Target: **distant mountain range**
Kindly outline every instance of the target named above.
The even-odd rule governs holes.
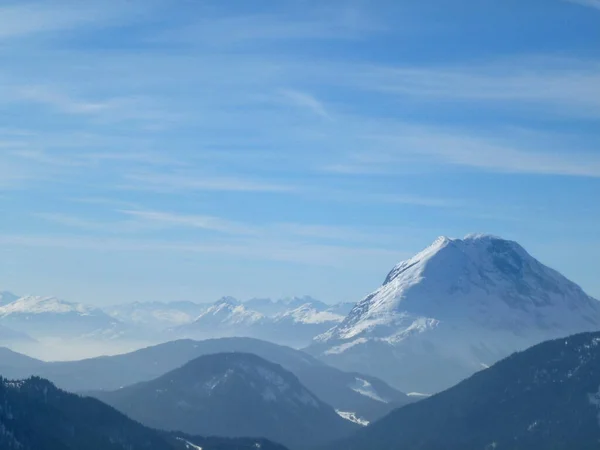
[[[53,297],[28,296],[15,298],[17,296],[11,295],[8,302],[1,303],[0,309],[0,325],[19,330],[36,339],[41,339],[49,337],[64,338],[115,339],[125,332],[124,325],[101,310],[78,303],[67,302]]]
[[[150,347],[126,354],[75,361],[46,363],[0,347],[0,375],[11,378],[24,378],[34,375],[49,379],[61,388],[74,392],[83,392],[103,390],[112,390],[157,378],[201,356],[219,353],[238,352],[252,353],[281,366],[295,375],[310,391],[342,413],[352,414],[363,423],[374,421],[397,407],[408,403],[414,400],[374,377],[358,373],[345,372],[330,366],[298,350],[250,338],[225,338],[203,341],[181,340]]]
[[[176,335],[186,337],[200,338],[241,336],[258,338],[296,347],[300,347],[308,345],[314,337],[342,321],[345,317],[342,313],[351,308],[345,304],[329,305],[309,297],[286,299],[276,301],[262,300],[251,300],[247,302],[242,302],[230,297],[224,297],[204,310],[193,322],[173,330]]]
[[[517,351],[543,341],[580,332],[600,330],[600,303],[588,295],[578,286],[530,256],[518,243],[487,235],[473,235],[463,239],[440,238],[429,247],[412,258],[397,265],[387,276],[382,286],[356,305],[343,321],[316,338],[307,351],[330,364],[345,370],[360,370],[379,377],[407,392],[435,393],[449,387],[470,375]]]
[[[265,437],[295,449],[301,450],[348,435],[359,426],[341,417],[332,408],[303,386],[295,376],[278,365],[248,353],[221,353],[200,357],[154,380],[137,384],[110,392],[97,392],[95,396],[145,425],[170,431],[177,430],[192,434],[231,437]]]
[[[278,300],[257,299],[241,302],[231,297],[225,297],[213,303],[173,302],[140,302],[106,307],[102,309],[91,307],[81,303],[68,302],[54,297],[26,296],[21,297],[5,291],[0,293],[0,345],[11,346],[16,339],[32,341],[36,339],[44,342],[57,339],[95,342],[114,343],[129,341],[155,343],[186,337],[204,339],[213,337],[244,336],[266,339],[297,347],[307,346],[314,337],[342,321],[353,305],[344,303],[331,306],[310,297],[296,297]]]
[[[281,446],[262,439],[241,439],[231,440],[220,438],[205,438],[189,436],[181,433],[168,433],[156,431],[143,426],[97,400],[92,398],[83,398],[60,390],[46,380],[35,378],[24,380],[8,380],[0,377],[0,448],[4,450],[181,450],[286,450]]]
[[[600,333],[586,333],[543,343],[520,353],[515,354],[480,372],[450,389],[420,402],[403,407],[344,441],[332,444],[328,450],[385,450],[389,449],[452,450],[588,450],[600,448]]]
[[[357,304],[329,305],[310,297],[296,297],[278,300],[254,299],[243,302],[231,297],[225,297],[213,303],[172,302],[136,303],[99,309],[50,297],[17,296],[7,292],[0,293],[0,345],[16,348],[15,341],[44,342],[58,337],[71,345],[78,343],[100,343],[96,348],[114,344],[124,350],[183,338],[204,339],[219,337],[252,337],[304,349],[311,355],[345,371],[365,373],[384,380],[404,392],[429,394],[441,391],[514,352],[546,340],[581,332],[600,329],[600,303],[585,293],[580,287],[535,259],[517,243],[492,236],[473,235],[462,239],[439,238],[428,248],[393,268],[378,289]]]
[[[158,329],[163,330],[183,325],[192,322],[211,305],[206,304],[182,301],[176,302],[137,302],[106,307],[104,310],[107,314],[123,323],[144,328]]]

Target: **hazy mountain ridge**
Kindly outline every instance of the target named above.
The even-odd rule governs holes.
[[[255,355],[244,353],[220,353],[200,357],[154,380],[123,388],[116,391],[94,393],[97,397],[146,425],[167,430],[181,430],[190,434],[213,435],[232,437],[266,437],[294,448],[301,449],[350,434],[357,426],[337,415],[335,411],[302,385],[294,375],[281,367]]]
[[[440,238],[429,247],[412,258],[399,264],[389,273],[381,287],[356,305],[343,322],[317,337],[308,351],[330,363],[346,370],[355,370],[359,367],[409,391],[434,392],[448,387],[474,372],[516,351],[545,340],[600,328],[600,303],[583,292],[580,287],[533,258],[517,243],[491,236],[473,235],[463,239]]]
[[[582,334],[545,342],[511,356],[476,374],[456,386],[422,401],[399,409],[347,440],[333,445],[329,449],[365,450],[398,448],[432,450],[443,448],[449,450],[478,450],[482,449],[513,450],[527,449],[532,450],[586,450],[597,449],[600,441],[600,332]]]
[[[10,380],[0,377],[0,448],[8,450],[108,450],[187,450],[200,447],[204,450],[252,450],[259,448],[266,450],[286,450],[281,446],[262,439],[246,439],[230,440],[219,438],[208,438],[194,437],[181,434],[170,434],[149,429],[132,420],[110,407],[93,398],[85,398],[62,391],[46,380],[38,378],[32,378],[24,380]]]
[[[153,346],[126,354],[75,361],[46,363],[5,349],[0,348],[0,374],[12,378],[25,378],[34,374],[49,379],[61,388],[76,392],[85,392],[95,390],[113,390],[140,382],[149,381],[177,368],[198,357],[215,353],[236,352],[252,353],[280,365],[298,377],[302,383],[324,401],[340,411],[351,413],[366,421],[376,420],[396,407],[411,402],[412,399],[376,378],[362,374],[345,372],[327,365],[303,352],[275,344],[250,338],[224,338],[204,341],[181,340]]]

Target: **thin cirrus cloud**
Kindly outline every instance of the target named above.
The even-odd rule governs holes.
[[[484,64],[472,64],[455,67],[445,66],[424,67],[414,66],[356,66],[342,82],[363,90],[377,91],[400,97],[417,98],[424,102],[442,99],[485,103],[488,108],[505,104],[518,105],[523,108],[552,105],[558,107],[543,111],[545,114],[559,116],[565,115],[581,117],[600,118],[600,97],[594,93],[600,91],[600,64],[595,60],[546,58],[533,55],[528,58],[519,57],[507,58]]]
[[[89,149],[85,150],[85,145],[81,143],[81,147],[76,151],[66,151],[54,152],[46,150],[30,149],[13,150],[11,154],[14,158],[29,161],[27,162],[47,166],[57,166],[74,167],[97,166],[103,163],[120,163],[141,164],[153,166],[170,167],[178,167],[185,166],[185,163],[172,157],[152,151],[130,151],[126,150],[122,151],[102,152],[98,150]]]
[[[323,103],[314,96],[308,93],[290,89],[283,89],[279,92],[283,98],[293,106],[306,109],[315,115],[325,119],[332,120],[332,117]]]
[[[110,221],[101,221],[60,213],[36,213],[34,217],[62,226],[88,232],[96,232],[106,236],[144,232],[151,233],[179,229],[187,229],[219,233],[223,243],[231,243],[240,237],[253,242],[267,244],[274,240],[280,243],[288,243],[313,241],[340,242],[347,244],[387,244],[397,240],[399,228],[373,227],[359,228],[350,226],[278,222],[262,224],[251,224],[208,215],[188,214],[166,211],[135,209],[123,209],[115,211],[126,218]]]
[[[197,191],[245,192],[282,193],[296,192],[298,188],[294,186],[267,181],[261,181],[234,176],[221,176],[198,174],[197,175],[179,174],[139,173],[141,174],[131,174],[125,175],[126,182],[118,187],[121,189],[140,190],[145,191],[171,192],[186,191],[190,192]]]
[[[205,230],[237,235],[254,235],[258,233],[256,227],[250,225],[232,221],[217,217],[204,215],[186,215],[157,211],[131,210],[122,210],[120,212],[140,222],[150,224],[156,224],[160,226],[173,227],[175,228],[180,227],[197,228]]]
[[[73,114],[91,115],[105,113],[105,112],[121,108],[125,105],[126,101],[123,99],[112,99],[104,101],[98,101],[94,102],[77,99],[42,86],[29,86],[17,89],[16,94],[21,100],[34,103],[51,106],[64,113]]]
[[[35,213],[35,217],[64,227],[82,230],[82,231],[98,233],[109,236],[114,235],[144,232],[150,233],[179,228],[189,228],[220,232],[218,233],[241,236],[256,234],[254,228],[249,225],[217,217],[204,215],[186,215],[157,211],[151,211],[136,209],[122,209],[115,212],[124,217],[117,220],[100,220],[62,213]]]
[[[537,135],[520,143],[522,136],[512,139],[504,138],[505,134],[516,133],[512,130],[501,131],[487,136],[449,131],[445,129],[402,125],[398,125],[379,130],[380,134],[374,134],[363,138],[371,141],[371,147],[385,150],[349,153],[336,163],[323,167],[325,171],[349,175],[395,174],[409,166],[425,167],[429,170],[440,170],[444,168],[463,167],[489,172],[522,174],[572,176],[600,178],[600,158],[597,153],[589,151],[578,151],[565,142],[554,149],[548,142],[552,137],[552,133]]]
[[[143,2],[136,0],[125,2],[75,2],[59,0],[51,3],[40,1],[34,1],[24,0],[10,5],[0,6],[0,40],[24,38],[69,30],[73,30],[83,27],[101,27],[107,24],[117,24],[124,23],[138,17],[145,11],[149,11],[154,1]]]
[[[153,223],[176,228],[180,227],[216,231],[228,235],[250,237],[258,242],[268,242],[276,238],[280,242],[293,242],[300,238],[309,238],[330,241],[340,241],[348,243],[388,243],[395,240],[394,233],[399,232],[397,227],[392,230],[379,227],[360,229],[350,226],[295,223],[281,223],[253,224],[238,222],[212,216],[183,214],[179,213],[159,211],[129,210],[123,210],[122,213],[135,218],[151,226]]]
[[[577,4],[590,7],[595,8],[600,10],[600,0],[565,0],[569,2]]]
[[[147,123],[151,126],[166,128],[171,124],[180,120],[173,112],[168,112],[162,109],[150,98],[133,95],[112,96],[108,98],[93,100],[78,97],[69,92],[50,85],[27,85],[23,86],[13,83],[5,83],[5,92],[3,96],[5,100],[14,103],[31,104],[46,107],[53,111],[72,116],[79,116],[93,120],[97,123],[105,123],[134,122]]]
[[[102,252],[115,254],[137,252],[137,253],[148,252],[163,254],[167,252],[194,254],[223,255],[237,256],[255,260],[288,262],[324,266],[347,267],[354,258],[364,258],[375,262],[381,258],[392,259],[405,256],[405,254],[383,248],[351,247],[340,245],[283,242],[274,240],[269,242],[257,241],[217,242],[212,241],[208,243],[193,241],[168,241],[115,238],[102,238],[83,236],[61,236],[5,234],[0,237],[0,246],[9,247],[53,248]]]
[[[364,9],[357,8],[353,1],[346,4],[341,3],[334,7],[328,8],[321,5],[315,8],[303,8],[301,18],[286,14],[252,14],[244,15],[201,17],[184,26],[165,30],[150,37],[148,41],[155,42],[182,43],[206,46],[213,48],[237,46],[251,46],[257,44],[281,43],[291,41],[351,40],[360,38],[367,34],[383,32],[388,29],[381,23],[368,15]]]

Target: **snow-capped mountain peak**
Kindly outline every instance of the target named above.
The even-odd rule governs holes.
[[[536,321],[545,320],[545,326],[559,326],[565,319],[554,316],[553,311],[580,309],[587,318],[589,314],[597,318],[600,303],[585,294],[581,288],[558,273],[540,263],[515,242],[488,235],[470,235],[463,239],[438,238],[433,244],[418,254],[394,267],[380,288],[357,305],[345,321],[346,326],[366,319],[384,321],[399,313],[436,318],[441,320],[460,316],[487,325],[501,326],[507,316],[523,319],[535,311]]]
[[[79,315],[89,315],[94,312],[94,308],[82,304],[67,302],[54,297],[26,296],[18,299],[10,303],[0,307],[0,317],[15,314],[42,314],[46,313],[61,314],[75,313]]]
[[[216,302],[197,317],[193,324],[202,324],[205,326],[215,326],[219,324],[238,325],[246,325],[261,321],[264,317],[262,314],[248,309],[239,301],[231,297],[224,297]]]
[[[307,303],[292,310],[279,314],[274,317],[274,321],[280,321],[290,319],[295,323],[312,324],[330,323],[341,322],[344,318],[344,316],[335,313],[328,310],[323,311],[315,308],[313,304]]]
[[[35,339],[56,338],[85,338],[108,337],[113,338],[121,333],[121,325],[119,321],[109,316],[100,309],[78,303],[74,303],[62,300],[55,297],[25,296],[0,307],[0,323],[16,330],[24,331]]]
[[[220,305],[234,306],[239,306],[243,303],[242,302],[233,297],[229,296],[224,296],[215,302],[215,305]]]
[[[385,279],[383,285],[356,305],[342,323],[316,338],[314,348],[329,358],[344,359],[342,355],[362,351],[379,343],[419,354],[425,351],[450,360],[461,360],[460,365],[474,367],[490,364],[508,354],[544,340],[584,331],[600,329],[600,303],[583,292],[581,288],[554,270],[543,265],[517,243],[489,235],[476,234],[460,239],[441,237],[413,257],[396,265]],[[409,390],[420,390],[423,386],[399,386]],[[344,369],[358,370],[357,367],[343,365]],[[359,361],[360,357],[353,355],[354,360]]]

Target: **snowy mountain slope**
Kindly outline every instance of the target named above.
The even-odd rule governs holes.
[[[180,430],[187,433],[231,437],[266,437],[294,448],[302,449],[350,434],[357,426],[340,417],[335,411],[302,385],[294,375],[281,367],[252,354],[238,353],[220,353],[200,357],[173,371],[155,380],[130,386],[111,392],[101,392],[94,395],[145,425],[170,430]]]
[[[345,317],[344,315],[334,313],[327,309],[323,310],[316,309],[312,304],[308,303],[291,310],[286,311],[277,315],[273,318],[275,322],[280,323],[307,324],[317,325],[338,323],[343,321]]]
[[[181,302],[137,302],[104,308],[104,311],[112,317],[124,323],[142,327],[162,330],[191,323],[211,305],[207,304],[201,304],[197,303],[180,301]]]
[[[308,297],[297,297],[274,302],[264,299],[241,302],[231,297],[224,297],[206,309],[191,323],[178,327],[175,331],[175,336],[188,338],[241,337],[252,337],[271,341],[295,347],[303,347],[310,343],[313,338],[343,320],[344,316],[330,310],[331,306]],[[262,312],[252,309],[253,304]],[[299,302],[308,300],[307,303],[299,304]],[[271,314],[275,310],[283,312]]]
[[[412,258],[399,264],[389,273],[381,287],[356,305],[343,322],[316,338],[308,351],[330,363],[346,370],[362,370],[380,377],[404,390],[432,393],[450,386],[474,372],[512,353],[542,341],[575,333],[600,329],[600,303],[583,292],[581,288],[533,258],[517,243],[486,235],[473,235],[462,239],[439,238],[429,247]]]
[[[198,316],[190,326],[191,327],[203,330],[225,330],[229,328],[243,328],[252,326],[265,320],[265,316],[257,312],[246,308],[243,303],[231,297],[224,297],[209,307]]]
[[[277,300],[265,299],[252,299],[245,302],[241,302],[232,297],[224,297],[213,304],[207,303],[179,302],[137,302],[103,308],[106,313],[124,323],[147,329],[171,330],[181,327],[183,334],[179,336],[198,337],[233,335],[239,332],[241,335],[262,333],[261,328],[264,328],[264,336],[275,333],[274,326],[294,324],[298,332],[301,325],[308,325],[302,332],[305,343],[342,320],[350,309],[349,304],[328,305],[311,297],[305,296]]]
[[[266,316],[273,316],[293,310],[304,305],[309,304],[318,311],[323,311],[329,308],[330,306],[321,301],[308,296],[303,296],[301,297],[292,297],[275,300],[264,298],[257,298],[248,300],[244,302],[244,306],[250,309],[258,312]]]
[[[113,338],[123,331],[120,323],[99,309],[76,303],[68,302],[52,297],[26,296],[4,305],[0,306],[0,324],[22,331],[33,337],[40,338],[54,337],[65,338],[84,337],[82,336]]]

